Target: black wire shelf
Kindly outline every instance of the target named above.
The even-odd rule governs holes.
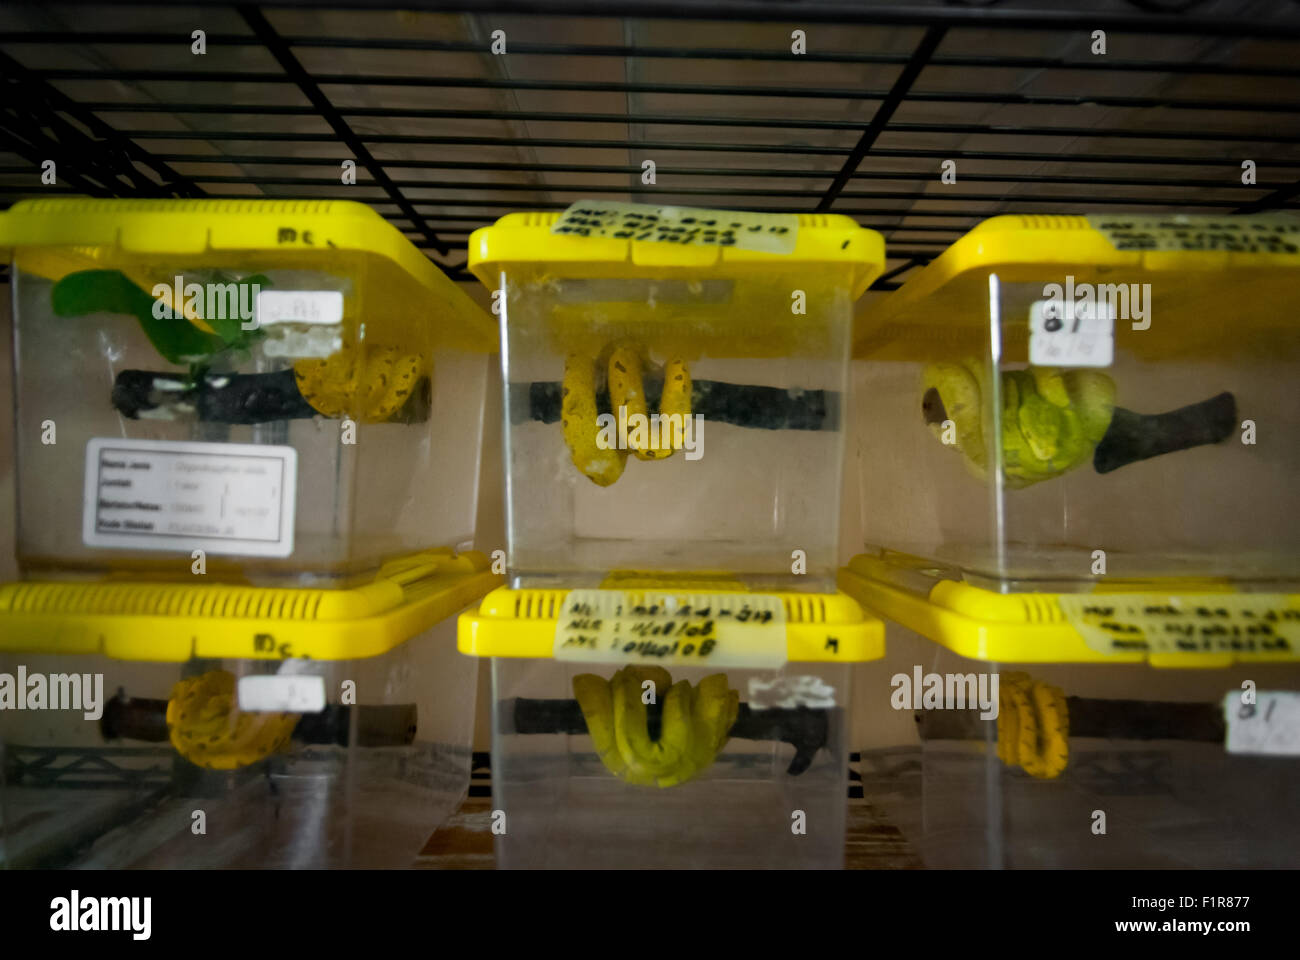
[[[123,6],[10,5],[0,30],[0,203],[67,192],[99,196],[352,199],[372,204],[454,279],[465,280],[464,245],[471,231],[514,209],[561,210],[585,196],[765,211],[845,214],[886,235],[891,263],[873,289],[890,290],[978,222],[1001,212],[1243,213],[1300,207],[1300,3],[1115,1],[1082,11],[1001,2],[988,6],[924,3],[912,7],[786,2],[501,2],[478,4],[409,0],[399,9],[353,10],[345,3],[288,1],[271,6],[216,4]],[[57,162],[58,183],[41,184],[42,162]],[[191,53],[192,29],[205,29],[205,54]],[[356,184],[342,183],[340,164],[355,162]],[[806,31],[806,53],[791,50],[793,30]],[[505,30],[506,53],[491,53],[495,30]],[[1107,53],[1092,53],[1096,30],[1106,31]],[[940,180],[946,161],[955,163],[956,183]],[[646,159],[654,161],[654,183],[641,181]],[[1254,163],[1255,179],[1242,178],[1245,160]]]

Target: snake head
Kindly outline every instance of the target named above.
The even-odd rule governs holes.
[[[961,452],[973,470],[982,475],[985,459],[982,419],[982,392],[976,362],[960,364],[938,363],[925,366],[922,379],[922,414],[924,423],[938,441]]]
[[[1089,461],[1096,446],[1108,428],[1114,407],[1114,386],[1109,377],[1095,371],[1061,371],[1054,368],[1034,367],[1029,369],[1002,373],[1003,414],[1001,431],[1005,471],[1009,486],[1020,487],[1057,477]]]
[[[941,426],[948,417],[938,388],[931,386],[925,391],[922,401],[922,410],[924,421],[933,431],[936,426]]]

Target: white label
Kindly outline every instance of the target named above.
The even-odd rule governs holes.
[[[1227,732],[1225,748],[1228,753],[1241,754],[1285,755],[1290,756],[1300,755],[1300,693],[1287,691],[1277,692],[1256,692],[1255,704],[1243,704],[1241,691],[1225,694],[1224,711]]]
[[[790,255],[795,249],[798,230],[798,216],[789,214],[766,214],[666,205],[637,204],[600,200],[584,200],[570,205],[551,227],[551,234],[637,241],[727,247],[744,250]]]
[[[326,707],[325,682],[323,677],[316,675],[251,675],[238,678],[237,703],[240,711],[253,712],[320,713]]]
[[[1222,217],[1210,215],[1092,215],[1087,217],[1089,224],[1103,235],[1117,251],[1171,251],[1292,254],[1300,253],[1300,219],[1283,214],[1258,215],[1247,217]]]
[[[583,589],[567,593],[556,628],[553,653],[556,660],[607,663],[648,663],[727,667],[777,668],[786,663],[787,649],[784,605],[779,598],[762,594]]]
[[[1294,658],[1300,647],[1300,611],[1285,594],[1062,594],[1056,600],[1070,625],[1076,629],[1091,648],[1103,653],[1210,654],[1268,654]]]
[[[293,323],[319,325],[338,325],[342,323],[344,299],[342,291],[305,291],[261,290],[256,298],[256,318],[259,326],[267,326],[284,323]]]
[[[297,452],[290,446],[131,440],[116,438],[94,438],[87,443],[83,517],[83,542],[89,546],[191,553],[196,548],[212,554],[287,557],[293,553]]]
[[[1092,302],[1061,299],[1035,301],[1031,304],[1029,321],[1030,363],[1035,366],[1090,367],[1107,367],[1113,364],[1115,305],[1108,300]]]

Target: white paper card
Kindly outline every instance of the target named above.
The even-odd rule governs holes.
[[[1300,755],[1300,693],[1290,691],[1256,692],[1254,704],[1242,704],[1243,691],[1236,691],[1225,694],[1224,709],[1227,732],[1225,748],[1228,753],[1288,756]]]
[[[342,323],[344,300],[342,291],[307,291],[259,290],[256,301],[256,317],[258,326],[262,327],[285,323],[292,323],[316,325],[338,325]]]
[[[289,446],[133,440],[95,437],[87,443],[83,513],[83,541],[87,546],[189,553],[198,548],[212,554],[283,557],[292,555],[294,539],[297,451]]]
[[[1030,335],[1030,364],[1036,366],[1081,367],[1108,367],[1113,363],[1115,307],[1108,299],[1090,303],[1062,299],[1036,301],[1031,304],[1029,321]]]
[[[251,675],[238,678],[237,701],[239,710],[248,712],[319,713],[326,707],[325,679],[318,675]]]

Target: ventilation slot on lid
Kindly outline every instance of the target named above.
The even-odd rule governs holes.
[[[1025,595],[1019,598],[1022,600],[1025,612],[1025,619],[1029,622],[1043,624],[1057,622],[1062,619],[1059,609],[1051,598],[1032,595]]]
[[[825,600],[817,596],[787,596],[783,598],[787,620],[792,623],[826,623]]]
[[[526,590],[520,592],[516,599],[516,605],[515,614],[516,618],[531,619],[555,619],[558,615],[558,605],[559,595],[552,591],[534,590]]]
[[[1022,228],[1029,229],[1049,229],[1053,230],[1074,229],[1087,229],[1089,225],[1086,217],[1070,215],[1046,215],[1020,215],[1018,219]]]

